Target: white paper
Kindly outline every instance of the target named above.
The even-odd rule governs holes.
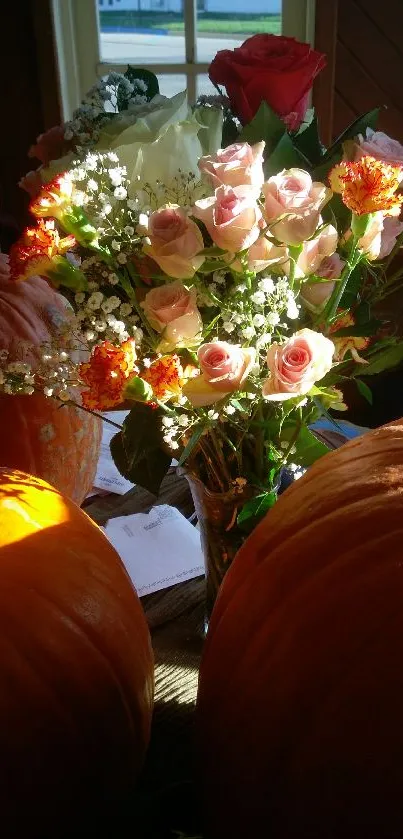
[[[103,422],[103,429],[100,453],[96,475],[94,481],[94,487],[106,490],[110,492],[122,495],[132,489],[134,485],[120,474],[113,461],[110,451],[110,440],[119,430],[107,422]],[[115,412],[105,412],[103,416],[110,419],[121,426],[129,411],[117,411]]]
[[[110,520],[104,529],[108,538],[119,554],[140,597],[204,574],[204,564],[199,532],[176,508],[166,505],[154,506],[148,514],[139,513]]]

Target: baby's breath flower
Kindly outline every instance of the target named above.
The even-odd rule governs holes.
[[[91,294],[87,301],[87,305],[90,309],[95,310],[99,309],[101,306],[103,299],[104,295],[100,292],[99,291],[95,291],[95,292]]]
[[[120,186],[119,186],[115,188],[114,193],[114,197],[118,200],[124,200],[127,196],[127,191],[124,187]]]
[[[230,416],[234,414],[236,410],[234,406],[230,404],[229,404],[225,406],[224,410],[226,414]]]
[[[271,294],[274,292],[275,286],[272,278],[270,277],[264,277],[258,281],[258,288],[263,292],[266,294]]]
[[[259,328],[265,324],[266,319],[264,315],[259,313],[257,313],[253,318],[253,323],[255,327]]]
[[[75,295],[75,302],[79,305],[83,303],[85,299],[85,295],[84,292],[77,292]]]
[[[135,231],[133,226],[129,225],[126,225],[124,229],[124,233],[128,236],[133,236]]]
[[[120,305],[119,312],[121,316],[121,317],[125,317],[129,316],[132,312],[132,308],[131,304],[127,303],[123,303]]]
[[[228,333],[232,333],[235,329],[235,325],[229,321],[225,321],[223,324],[223,329]]]
[[[164,416],[162,418],[162,423],[165,428],[170,428],[174,425],[174,421],[172,417]]]
[[[120,242],[114,239],[111,243],[111,247],[116,251],[119,252],[121,247]]]
[[[269,325],[273,327],[279,324],[280,322],[280,317],[277,312],[273,312],[269,313],[266,319],[268,324]]]
[[[112,273],[108,275],[108,280],[111,285],[115,285],[119,283],[119,277],[115,274],[117,273]]]
[[[265,302],[265,296],[264,292],[260,290],[251,295],[251,299],[254,304],[259,305],[263,305]]]
[[[127,257],[125,253],[119,253],[117,257],[117,262],[120,264],[126,264],[127,262]]]
[[[254,337],[255,333],[255,330],[253,326],[246,326],[241,329],[241,332],[243,336],[246,340],[250,340]]]
[[[182,414],[178,416],[178,425],[182,427],[187,427],[189,424],[189,418],[187,414]]]
[[[133,329],[133,335],[134,339],[138,345],[142,341],[144,334],[142,329],[136,327],[136,328]]]
[[[105,313],[109,313],[120,306],[121,301],[120,300],[117,296],[112,296],[110,297],[105,299],[102,304],[101,307]]]
[[[87,186],[90,191],[97,191],[98,189],[98,183],[92,178],[88,180]]]

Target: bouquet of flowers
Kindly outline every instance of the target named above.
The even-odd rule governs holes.
[[[299,103],[287,103],[281,118],[261,96],[245,125],[220,88],[219,95],[188,109],[184,93],[170,99],[160,96],[154,75],[130,68],[125,75],[113,74],[100,82],[66,128],[58,133],[64,157],[57,162],[44,152],[30,208],[35,220],[9,254],[11,275],[15,282],[29,282],[32,275],[47,277],[70,301],[69,346],[44,346],[41,364],[31,371],[22,359],[2,359],[1,388],[8,394],[42,390],[48,398],[75,402],[96,413],[124,407],[131,410],[111,442],[112,455],[122,475],[156,494],[173,456],[214,493],[232,493],[237,500],[229,527],[247,534],[276,501],[280,473],[286,466],[297,473],[327,451],[311,430],[313,422],[343,409],[343,382],[353,379],[368,401],[372,394],[360,376],[374,374],[403,360],[403,347],[390,323],[384,323],[375,315],[377,302],[400,282],[400,274],[390,277],[387,268],[402,242],[403,146],[375,130],[376,111],[360,119],[327,151],[320,142],[315,115],[306,111],[307,80]],[[288,39],[259,35],[258,61],[269,62],[273,38],[286,49]],[[229,54],[244,68],[254,38],[245,43],[245,55]],[[223,65],[223,53],[212,64],[212,78]],[[242,101],[240,79],[231,92]]]

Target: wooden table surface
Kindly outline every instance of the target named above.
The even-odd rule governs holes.
[[[194,778],[193,723],[197,686],[198,670],[203,644],[205,589],[204,579],[200,577],[140,598],[151,630],[155,661],[155,706],[150,746],[143,774],[128,806],[128,811],[122,814],[113,839],[129,836],[133,839],[173,839],[184,831],[190,835],[199,835],[199,809]],[[158,499],[136,486],[124,496],[113,495],[95,496],[85,502],[83,508],[98,524],[103,525],[111,518],[149,510],[154,504],[171,504],[189,518],[194,509],[187,481],[172,469],[165,478]]]
[[[199,665],[204,641],[205,595],[205,578],[198,578],[141,598],[151,633],[155,658],[155,706],[150,747],[143,773],[118,825],[118,814],[114,819],[113,839],[181,839],[197,839],[201,836],[202,806],[198,793],[197,770],[197,754],[194,746],[193,729]],[[176,507],[188,518],[194,510],[193,503],[186,479],[176,475],[176,470],[172,468],[164,479],[158,499],[136,486],[124,496],[111,495],[96,496],[83,505],[85,510],[98,524],[103,525],[111,518],[149,510],[155,504],[168,504]],[[338,432],[320,431],[315,434],[331,448],[336,448],[346,441]]]

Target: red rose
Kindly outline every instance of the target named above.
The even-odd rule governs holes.
[[[209,75],[213,83],[224,85],[233,111],[244,125],[250,122],[257,111],[262,101],[266,101],[269,105],[286,123],[289,129],[294,130],[298,128],[304,117],[308,102],[308,95],[315,77],[326,64],[325,56],[308,45],[297,41],[293,38],[268,34],[257,34],[246,40],[239,49],[219,51],[210,66]]]

